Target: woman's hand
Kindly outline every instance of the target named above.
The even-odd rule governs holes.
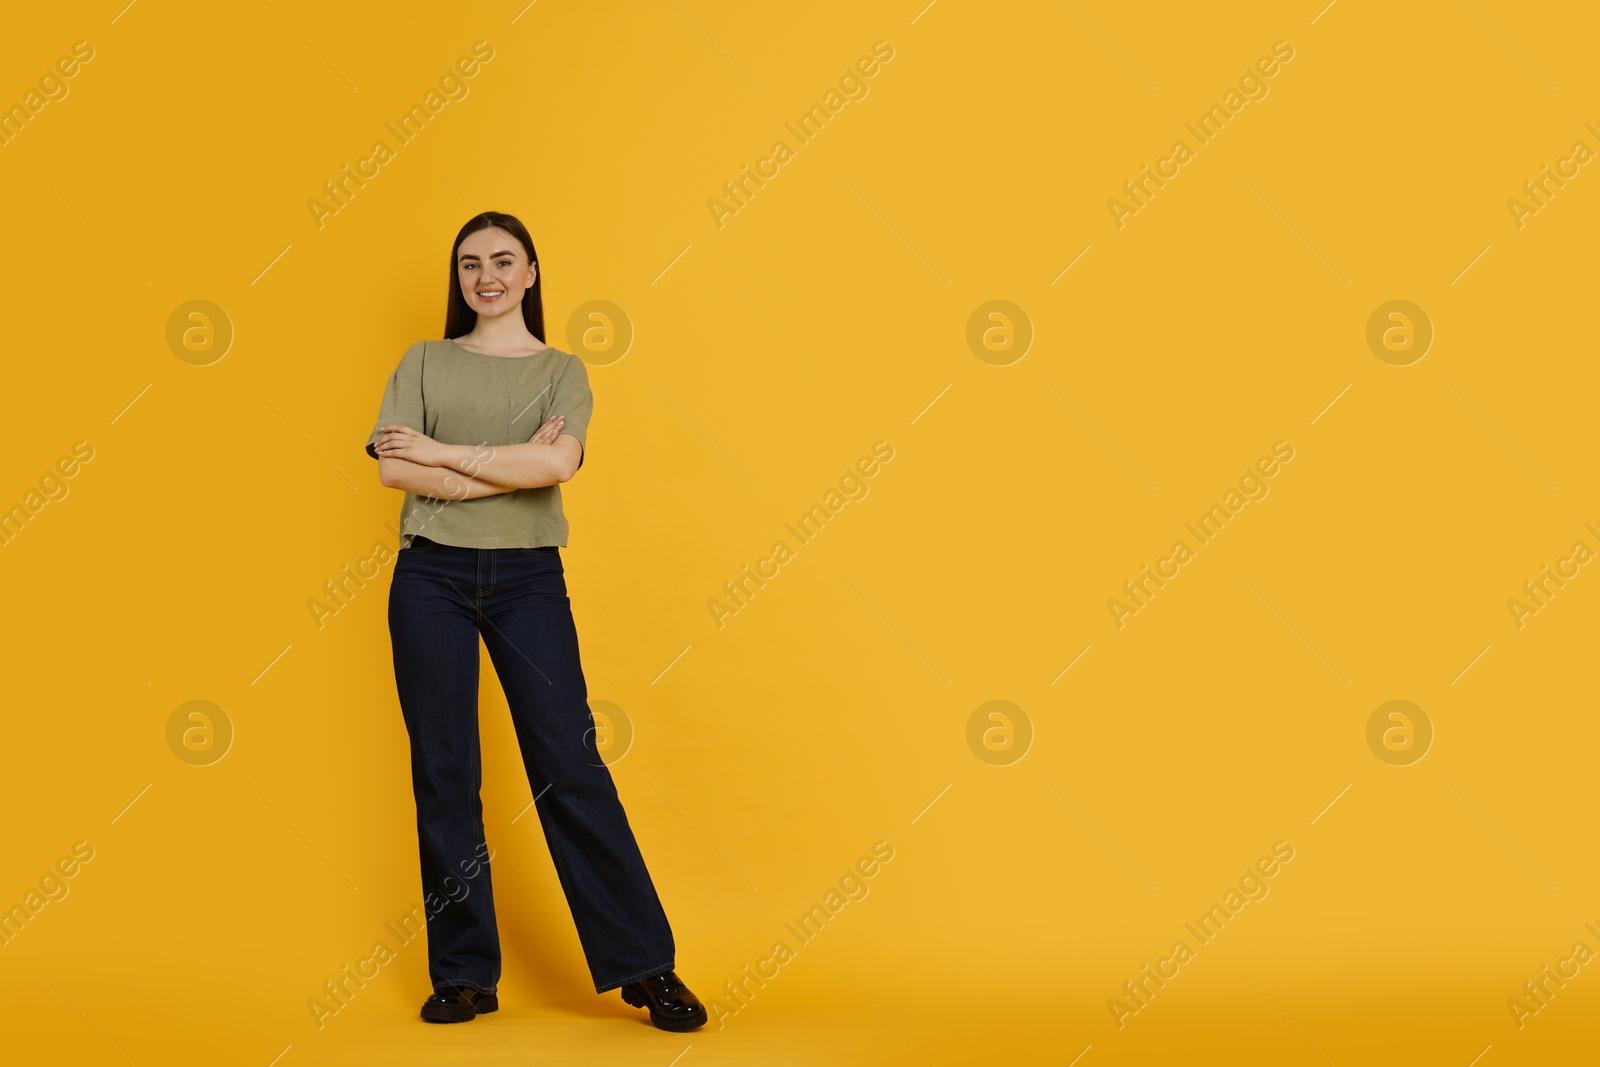
[[[421,432],[401,424],[393,424],[378,427],[384,434],[373,446],[379,457],[401,458],[423,466],[446,466],[452,446],[444,445]]]
[[[552,444],[561,431],[564,421],[564,416],[557,415],[548,419],[530,439],[530,443]]]

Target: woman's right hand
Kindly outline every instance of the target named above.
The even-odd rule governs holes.
[[[547,420],[529,440],[530,443],[552,444],[561,431],[564,421],[564,416],[556,415]]]

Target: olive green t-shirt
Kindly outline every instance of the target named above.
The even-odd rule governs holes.
[[[424,340],[409,346],[389,379],[366,451],[375,459],[381,425],[405,424],[441,443],[492,446],[526,443],[547,419],[557,414],[566,416],[561,433],[573,436],[584,446],[593,405],[585,364],[578,356],[550,347],[529,355],[508,358],[470,351],[449,340]],[[567,546],[568,524],[563,513],[559,483],[465,500],[438,499],[407,492],[401,507],[400,548],[407,548],[418,534],[443,544],[476,548]]]

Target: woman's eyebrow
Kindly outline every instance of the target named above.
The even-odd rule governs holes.
[[[491,254],[489,258],[499,258],[503,256],[509,256],[514,254],[508,250],[500,250]],[[463,254],[460,258],[463,260],[471,259],[476,261],[479,257],[474,254]]]

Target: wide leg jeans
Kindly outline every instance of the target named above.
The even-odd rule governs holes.
[[[397,692],[410,743],[422,884],[425,899],[444,903],[426,919],[430,979],[436,991],[457,985],[497,993],[501,962],[480,797],[481,773],[478,720],[479,638],[483,639],[507,699],[536,811],[598,993],[674,968],[674,937],[605,762],[598,751],[559,549],[478,549],[440,544],[419,536],[397,556],[388,609]]]

